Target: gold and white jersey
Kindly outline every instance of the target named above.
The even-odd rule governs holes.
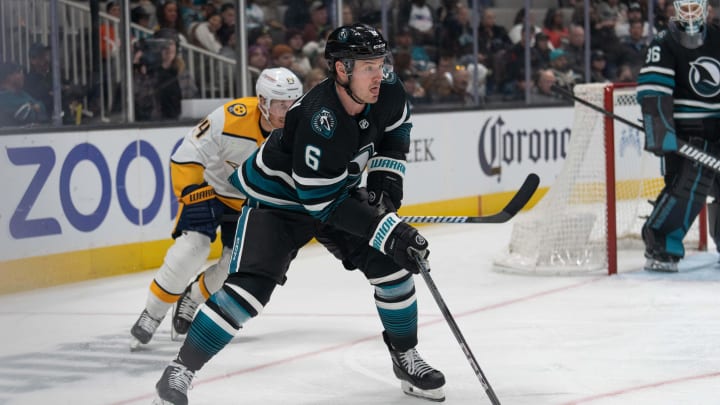
[[[258,108],[258,99],[254,97],[246,97],[231,101],[213,111],[186,135],[181,144],[171,157],[171,171],[173,188],[176,196],[180,197],[182,190],[189,185],[206,182],[214,188],[218,199],[230,207],[239,210],[245,197],[240,191],[228,182],[228,178],[241,163],[256,150],[264,140],[260,125],[261,112]]]

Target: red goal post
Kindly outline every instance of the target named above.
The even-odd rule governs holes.
[[[608,114],[604,114],[576,101],[574,108],[573,128],[567,156],[562,169],[544,197],[535,207],[515,220],[507,251],[494,261],[497,270],[527,274],[570,275],[607,272],[614,275],[619,271],[618,250],[630,250],[633,257],[641,259],[644,247],[640,235],[642,224],[652,209],[650,201],[656,198],[663,186],[660,159],[643,150],[644,134],[636,128],[615,120]],[[631,122],[640,122],[641,114],[636,98],[634,83],[593,83],[577,85],[574,90],[575,96],[602,108]],[[686,249],[705,250],[707,245],[707,226],[706,211],[704,208],[685,239]]]

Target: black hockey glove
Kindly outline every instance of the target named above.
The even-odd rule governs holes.
[[[428,257],[429,253],[427,240],[413,227],[405,223],[394,213],[389,213],[382,217],[375,229],[369,241],[370,246],[384,253],[392,258],[395,263],[409,271],[416,274],[420,272],[415,256],[418,255],[424,259]]]
[[[222,204],[216,199],[213,187],[205,183],[186,186],[183,190],[181,198],[179,199],[180,207],[180,211],[173,237],[175,238],[180,235],[183,231],[196,231],[208,235],[213,241],[216,234],[216,229],[223,212]]]
[[[382,156],[375,156],[368,161],[367,189],[369,194],[368,198],[368,202],[372,205],[383,203],[389,211],[397,211],[401,206],[403,195],[403,182],[406,164],[405,160],[400,160]]]
[[[666,95],[654,96],[644,96],[641,100],[641,107],[646,139],[644,149],[660,157],[667,153],[676,151],[678,150],[677,139],[673,117],[673,97]]]

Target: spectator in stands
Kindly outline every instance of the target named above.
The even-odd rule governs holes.
[[[355,13],[353,10],[352,6],[346,3],[343,3],[342,16],[342,20],[340,25],[351,25],[356,22],[355,17]]]
[[[593,83],[606,83],[611,81],[607,77],[605,72],[607,65],[604,52],[601,50],[596,50],[592,52],[591,59],[591,74],[590,81]]]
[[[643,21],[634,21],[630,23],[629,36],[622,41],[624,47],[624,51],[622,54],[622,63],[628,66],[632,72],[632,77],[637,78],[640,68],[642,67],[649,42],[647,37],[643,36]]]
[[[556,104],[565,101],[562,97],[552,90],[552,88],[557,82],[555,74],[549,69],[543,69],[538,71],[535,77],[535,84],[531,90],[530,98],[529,102],[535,104]]]
[[[303,38],[306,43],[323,39],[322,34],[324,32],[330,28],[329,24],[328,13],[326,6],[321,0],[314,0],[309,7],[310,21],[303,27]]]
[[[224,38],[219,38],[222,46],[219,52],[220,55],[227,57],[234,60],[237,58],[236,51],[236,36],[233,28],[233,31],[228,33],[230,34],[223,37]]]
[[[131,22],[152,31],[151,14],[147,12],[145,8],[141,6],[136,6],[130,11],[131,17]],[[135,41],[143,39],[149,38],[153,35],[144,31],[131,26],[131,32],[132,40]]]
[[[227,43],[229,35],[235,35],[236,15],[236,11],[235,7],[233,3],[224,3],[219,10],[222,20],[222,24],[216,35],[221,43]],[[250,36],[254,30],[249,30],[248,36]],[[251,44],[254,42],[248,42]]]
[[[470,80],[470,73],[464,66],[460,66],[452,72],[452,81],[449,94],[443,99],[441,99],[441,102],[463,106],[471,105],[473,102],[472,96],[468,91]]]
[[[563,15],[555,8],[552,7],[547,9],[543,26],[543,31],[549,38],[551,44],[554,49],[560,48],[563,41],[567,39],[568,35],[568,29],[564,22]]]
[[[426,91],[428,98],[433,102],[440,102],[451,93],[452,85],[452,73],[455,69],[457,61],[456,60],[455,55],[448,51],[442,51],[439,58],[436,71],[431,71],[421,82],[423,87]]]
[[[311,41],[306,43],[303,47],[303,52],[308,58],[312,67],[314,68],[318,67],[320,68],[327,69],[327,62],[324,57],[324,53],[325,45],[327,41],[327,36],[331,33],[332,29],[328,29],[321,33],[321,39],[317,41]]]
[[[523,7],[518,10],[513,21],[513,27],[508,31],[508,36],[513,44],[519,43],[525,31],[522,29],[525,25],[525,8]],[[530,26],[532,27],[531,38],[531,46],[534,46],[534,38],[538,33],[542,32],[542,28],[536,25],[534,19],[534,15],[531,13],[529,17]]]
[[[303,39],[302,32],[296,29],[288,29],[286,32],[285,40],[288,46],[292,49],[294,60],[291,70],[302,79],[305,77],[312,68],[310,61],[303,51],[305,43]]]
[[[261,26],[252,30],[248,33],[248,42],[249,46],[258,45],[263,47],[268,50],[272,49],[273,45],[273,39],[269,27],[265,26]]]
[[[415,45],[413,39],[411,31],[409,27],[402,27],[399,28],[395,37],[394,46],[392,53],[395,58],[400,52],[407,52],[410,56],[410,68],[417,72],[424,72],[434,66],[424,47]]]
[[[162,29],[171,29],[175,31],[180,39],[180,43],[187,43],[186,31],[182,20],[179,15],[179,10],[177,2],[173,0],[168,0],[157,9],[157,18],[158,24],[155,29],[156,32]]]
[[[206,20],[205,16],[199,6],[194,0],[180,0],[178,5],[179,7],[179,14],[184,26],[189,30],[192,25]]]
[[[154,0],[138,0],[136,7],[140,7],[144,12],[148,14],[149,18],[147,25],[151,30],[157,25],[157,19],[156,15],[157,13],[157,9],[153,1]]]
[[[284,24],[287,29],[294,29],[303,30],[306,24],[310,22],[310,17],[309,6],[315,0],[286,0],[287,10],[284,16]]]
[[[50,68],[51,54],[50,48],[40,43],[36,43],[31,46],[29,50],[29,69],[25,77],[24,90],[31,96],[42,103],[49,116],[52,116],[54,103],[53,94],[53,80]]]
[[[504,54],[512,45],[505,28],[497,24],[494,10],[488,8],[484,10],[480,26],[478,30],[478,45],[480,62],[493,71],[493,75],[488,77],[487,86],[488,95],[492,95],[503,81],[504,67],[502,64],[504,58]],[[464,61],[466,64],[472,61]]]
[[[21,66],[14,63],[9,62],[7,63],[0,63],[0,127],[19,126],[23,126],[40,123],[47,122],[49,118],[47,112],[43,103],[33,97],[23,90],[25,79],[25,74]]]
[[[265,26],[265,17],[264,10],[257,4],[255,0],[246,0],[245,14],[246,18],[246,29],[251,30],[261,26]]]
[[[471,23],[471,13],[468,7],[462,2],[458,2],[453,13],[445,19],[440,31],[440,46],[446,51],[452,52],[460,59],[466,56],[472,56],[473,52],[473,29]],[[487,55],[481,51],[480,63],[486,63]]]
[[[190,43],[214,53],[220,53],[222,46],[217,34],[222,25],[222,19],[220,15],[216,13],[209,16],[206,21],[192,23],[189,29],[188,37],[189,36]]]
[[[405,5],[401,7],[399,13],[400,26],[407,26],[411,28],[414,42],[419,45],[434,45],[436,41],[435,38],[435,17],[432,9],[426,2],[426,0],[405,0]]]
[[[627,12],[627,19],[623,22],[618,22],[615,26],[615,32],[617,37],[621,40],[628,38],[630,34],[630,24],[634,22],[640,22],[642,26],[642,36],[647,37],[651,34],[650,25],[643,18],[643,13],[642,8],[639,3],[634,2],[629,5]]]
[[[313,68],[306,75],[303,84],[303,88],[306,93],[308,91],[327,78],[327,69]]]
[[[549,66],[550,58],[550,54],[552,50],[550,46],[549,37],[545,33],[541,32],[535,35],[535,45],[531,48],[532,57],[531,61],[533,62],[532,66],[534,70],[541,69],[547,69]]]
[[[591,35],[590,36],[591,40],[590,47],[591,50],[602,50],[605,54],[607,65],[608,73],[610,77],[616,76],[617,67],[621,62],[623,50],[620,42],[615,33],[614,23],[611,23],[611,20],[603,20],[595,8],[592,6],[589,12],[590,18]]]
[[[256,95],[254,87],[249,85],[256,83],[262,71],[269,66],[270,57],[267,48],[260,45],[251,45],[248,50],[248,81],[249,89],[252,91],[252,95]]]
[[[294,63],[293,49],[289,46],[285,44],[278,44],[274,45],[271,51],[271,67],[283,67],[291,70]]]
[[[430,101],[427,96],[425,90],[420,83],[419,79],[419,75],[411,70],[406,70],[398,73],[399,78],[401,79],[405,87],[407,99],[411,109],[415,106],[421,104],[426,104]]]
[[[675,15],[675,10],[673,1],[659,1],[655,9],[655,31],[658,32],[668,28],[669,18]]]
[[[435,22],[438,27],[442,27],[448,19],[453,17],[456,11],[456,6],[461,3],[456,0],[441,0],[441,3],[434,13],[436,20]]]
[[[627,13],[628,7],[626,3],[622,3],[618,0],[602,0],[597,3],[597,9],[601,20],[613,26],[625,23],[627,19]]]
[[[568,66],[575,72],[581,76],[585,70],[585,32],[584,27],[572,24],[567,31],[569,31],[568,40],[562,48],[568,61]]]
[[[550,68],[555,76],[556,84],[569,90],[573,88],[576,82],[576,74],[568,65],[567,57],[565,55],[565,51],[561,49],[554,49],[550,55]]]
[[[183,96],[179,78],[180,74],[184,72],[184,63],[177,55],[178,41],[168,38],[175,30],[159,31],[161,38],[154,38],[148,42],[135,53],[134,63],[135,67],[134,81],[135,95],[135,116],[138,121],[177,119],[181,112],[181,100]]]
[[[119,50],[120,44],[120,40],[115,31],[114,22],[111,20],[100,25],[99,30],[101,57],[105,60],[116,54]],[[120,5],[115,1],[109,1],[106,5],[106,12],[111,16],[117,19],[120,19],[121,13]]]

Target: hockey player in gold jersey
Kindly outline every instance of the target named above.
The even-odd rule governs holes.
[[[173,189],[180,203],[172,235],[174,242],[167,252],[163,264],[150,284],[145,307],[131,330],[131,350],[148,343],[171,306],[177,302],[173,325],[175,332],[182,334],[187,330],[197,306],[222,286],[225,279],[232,249],[238,211],[246,197],[226,180],[244,160],[256,150],[273,129],[283,127],[286,112],[292,103],[302,95],[302,84],[297,76],[286,68],[273,68],[262,71],[256,85],[256,97],[239,98],[229,102],[213,111],[187,134],[171,159],[171,172]],[[222,254],[218,264],[211,266],[188,287],[189,281],[198,274],[209,255],[211,242],[215,241],[218,225],[221,229]]]

